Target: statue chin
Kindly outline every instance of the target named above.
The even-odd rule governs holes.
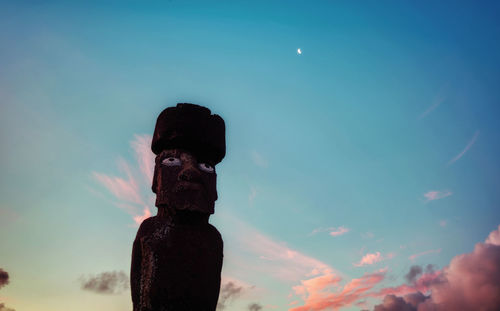
[[[173,193],[169,191],[161,191],[157,194],[156,203],[155,205],[159,208],[163,208],[169,214],[175,214],[175,211],[192,211],[210,215],[214,213],[214,202],[208,199],[198,191],[186,191],[188,190],[178,193]]]

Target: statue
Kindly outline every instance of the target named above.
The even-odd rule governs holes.
[[[212,115],[210,109],[196,105],[182,103],[165,109],[158,117],[152,141],[152,151],[156,154],[155,167],[152,189],[156,196],[157,215],[144,220],[139,229],[133,245],[131,271],[131,290],[134,311],[180,311],[215,310],[220,290],[220,276],[223,258],[223,242],[220,234],[216,228],[208,223],[209,216],[214,213],[214,203],[217,199],[215,166],[225,157],[225,123],[219,115]]]

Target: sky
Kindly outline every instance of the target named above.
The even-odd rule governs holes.
[[[500,293],[500,125],[498,121],[500,93],[500,5],[494,2],[434,1],[124,1],[0,1],[0,268],[0,311],[132,310],[128,281],[132,244],[140,221],[156,213],[151,185],[153,164],[150,143],[157,115],[165,108],[184,101],[206,106],[226,121],[226,158],[217,166],[219,200],[210,221],[221,232],[224,242],[223,284],[218,310],[397,310],[396,305],[411,305],[412,310],[498,310]]]

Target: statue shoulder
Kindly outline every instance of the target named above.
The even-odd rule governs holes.
[[[137,238],[138,237],[146,235],[153,230],[156,224],[156,220],[157,216],[153,216],[144,220],[139,227],[137,234]]]

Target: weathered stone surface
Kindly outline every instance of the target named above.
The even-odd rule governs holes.
[[[134,241],[131,276],[131,282],[134,306],[134,311],[193,310],[215,310],[219,294],[220,284],[220,274],[222,266],[223,252],[223,241],[217,229],[208,223],[208,217],[203,217],[194,212],[179,212],[172,221],[167,217],[151,217],[143,222]],[[178,214],[183,214],[180,218]]]
[[[212,311],[216,309],[220,288],[220,276],[223,258],[223,242],[220,234],[215,227],[208,223],[209,216],[214,213],[214,203],[217,198],[215,165],[221,161],[225,154],[225,130],[224,121],[219,116],[211,114],[209,109],[191,104],[178,104],[163,111],[158,118],[152,144],[152,151],[157,154],[152,189],[157,196],[155,204],[158,208],[158,215],[147,219],[141,224],[133,245],[131,273],[131,286],[134,311],[184,311],[203,310]]]

